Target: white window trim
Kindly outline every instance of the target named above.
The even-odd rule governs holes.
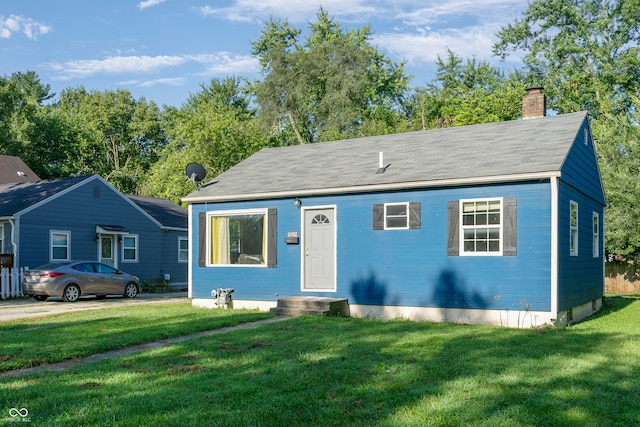
[[[189,253],[189,239],[187,236],[181,237],[183,236],[179,236],[178,239],[178,257],[177,261],[180,263],[188,263]],[[185,250],[184,251],[181,247],[181,243],[184,241],[188,242],[187,243],[187,249]],[[186,251],[187,257],[186,259],[182,260],[181,261],[180,255],[181,253]]]
[[[269,258],[269,232],[267,228],[265,235],[264,245],[265,259],[263,264],[215,264],[211,263],[211,218],[216,217],[225,216],[223,217],[262,214],[264,217],[265,223],[265,227],[268,227],[268,209],[262,209],[230,210],[208,211],[206,217],[206,267],[223,268],[268,268],[267,261]]]
[[[409,202],[396,202],[394,203],[384,203],[384,207],[383,228],[385,230],[408,230],[410,227],[409,220],[410,222],[410,206]],[[405,210],[406,214],[404,217],[406,221],[405,226],[401,227],[387,227],[387,221],[388,215],[387,210],[388,206],[405,206]],[[398,215],[393,215],[392,217],[400,218],[403,216]]]
[[[599,248],[600,244],[600,230],[599,215],[597,212],[593,212],[592,217],[593,222],[592,227],[593,236],[592,243],[593,244],[592,253],[593,258],[599,258],[600,254]]]
[[[569,219],[569,233],[570,243],[569,247],[570,251],[570,256],[578,256],[579,238],[579,206],[577,202],[570,200]],[[576,216],[576,223],[575,227],[571,225],[572,207],[575,206]],[[573,233],[575,230],[575,234]]]
[[[121,259],[123,263],[135,263],[139,262],[139,235],[135,234],[128,234],[122,235],[121,248]],[[133,248],[135,252],[135,259],[125,259],[125,250],[124,242],[126,238],[133,238],[135,242],[135,247]],[[125,248],[130,249],[132,248]]]
[[[50,258],[49,256],[51,262],[62,261],[70,261],[71,245],[71,232],[64,230],[50,230],[50,240],[49,244],[50,254]],[[54,234],[66,235],[67,242],[66,249],[67,249],[66,254],[67,255],[65,259],[59,258],[54,258],[53,254],[54,250],[53,238]],[[58,247],[63,247],[61,246],[55,246]]]
[[[491,197],[489,198],[479,198],[463,199],[459,200],[459,256],[503,256],[504,226],[504,197]],[[500,201],[500,226],[494,226],[485,225],[481,226],[463,226],[463,215],[464,211],[463,207],[464,203],[475,202],[484,202],[487,201]],[[492,252],[488,251],[484,252],[471,252],[465,251],[464,242],[464,230],[471,228],[495,228],[499,230],[500,237],[499,240],[499,250]]]

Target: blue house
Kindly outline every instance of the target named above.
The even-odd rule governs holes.
[[[83,259],[97,260],[138,276],[142,280],[153,278],[168,278],[173,286],[186,287],[188,267],[188,232],[187,211],[169,200],[124,195],[98,175],[70,178],[16,183],[0,185],[0,254],[12,254],[14,267],[35,267],[50,262]]]
[[[234,287],[234,307],[270,309],[287,296],[347,298],[351,315],[528,327],[554,323],[564,325],[584,319],[600,309],[604,291],[603,222],[606,204],[588,119],[585,112],[546,117],[541,92],[525,96],[522,120],[424,131],[261,150],[184,198],[189,203],[190,233],[189,293],[195,306],[215,307],[212,289]]]

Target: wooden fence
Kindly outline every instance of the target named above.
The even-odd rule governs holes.
[[[619,262],[609,262],[605,263],[605,292],[609,294],[627,293],[626,294],[640,293],[640,262],[635,261]]]
[[[2,299],[13,298],[22,296],[22,279],[25,268],[2,268],[0,271],[0,298]]]

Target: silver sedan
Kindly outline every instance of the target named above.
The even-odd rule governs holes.
[[[67,302],[76,302],[80,296],[94,295],[98,298],[104,298],[108,295],[122,295],[129,298],[134,298],[140,290],[140,283],[137,277],[123,272],[110,266],[94,261],[74,261],[76,262],[56,263],[46,264],[24,273],[23,286],[23,294],[32,296],[39,301],[43,301],[52,296],[60,297]]]

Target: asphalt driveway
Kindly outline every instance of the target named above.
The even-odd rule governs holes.
[[[151,294],[139,294],[133,299],[120,296],[108,296],[107,298],[99,300],[93,296],[81,297],[76,303],[69,303],[63,302],[61,298],[53,297],[41,302],[36,301],[31,298],[25,298],[6,300],[0,300],[0,322],[21,319],[39,317],[48,315],[75,311],[90,310],[112,307],[132,305],[187,301],[187,292],[177,292],[175,293]]]

